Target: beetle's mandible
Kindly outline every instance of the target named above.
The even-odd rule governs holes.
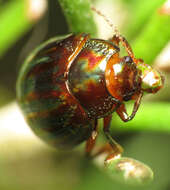
[[[86,153],[90,154],[94,146],[97,135],[97,120],[103,117],[103,128],[109,144],[109,149],[107,144],[102,150],[107,151],[114,155],[121,154],[122,148],[113,139],[110,134],[109,130],[111,119],[111,113],[116,112],[124,122],[132,119],[137,111],[140,104],[140,101],[144,92],[151,93],[156,93],[163,85],[163,78],[160,73],[144,63],[141,59],[136,59],[129,44],[125,38],[116,34],[109,41],[98,39],[91,39],[89,34],[82,33],[80,34],[72,34],[52,39],[42,45],[31,54],[23,65],[17,83],[17,99],[27,122],[35,133],[42,139],[60,149],[69,149],[87,140],[86,147]],[[134,106],[131,115],[128,116],[124,102],[129,100],[134,100]],[[120,56],[119,44],[121,43],[127,51],[127,56]]]

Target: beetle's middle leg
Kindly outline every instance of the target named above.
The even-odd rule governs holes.
[[[110,115],[104,118],[104,127],[103,129],[106,136],[108,140],[108,143],[107,143],[103,146],[99,148],[95,154],[94,153],[93,158],[104,153],[108,154],[107,155],[106,161],[107,160],[117,157],[115,156],[121,156],[122,151],[123,153],[123,148],[113,139],[110,133],[110,130],[109,130],[112,117],[112,115]]]
[[[109,130],[112,117],[112,115],[110,115],[104,118],[104,127],[103,129],[106,136],[109,142],[111,148],[110,150],[108,145],[105,146],[106,148],[105,147],[106,151],[104,152],[110,152],[111,154],[110,156],[113,158],[115,156],[121,155],[122,151],[123,153],[123,148],[113,139],[110,133],[110,130]]]
[[[91,153],[95,145],[97,136],[98,135],[97,128],[97,123],[98,125],[97,120],[96,118],[95,121],[94,126],[95,124],[94,129],[92,132],[91,136],[90,137],[86,142],[86,154],[88,157],[91,156]]]

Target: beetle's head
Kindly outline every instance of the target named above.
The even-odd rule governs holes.
[[[140,103],[142,97],[144,92],[151,93],[156,93],[158,90],[162,88],[164,82],[164,78],[160,75],[160,73],[153,69],[151,66],[144,64],[142,60],[133,58],[133,59],[129,56],[125,56],[121,58],[118,57],[120,56],[115,55],[108,61],[105,72],[106,86],[110,94],[120,102],[121,106],[117,111],[117,112],[122,119],[124,121],[128,121],[132,119],[135,115],[139,107]],[[124,103],[124,101],[128,101],[129,100],[134,100],[135,102],[133,108],[132,114],[128,117]]]
[[[137,65],[137,69],[142,73],[140,74],[141,80],[141,90],[144,92],[151,93],[155,93],[160,90],[163,86],[164,82],[164,77],[157,71],[150,66],[143,63],[138,63]]]
[[[161,89],[163,87],[164,79],[159,72],[154,69],[150,66],[144,63],[139,61],[135,63],[134,63],[133,59],[129,56],[125,56],[121,58],[115,57],[107,64],[105,76],[106,80],[106,84],[107,88],[111,95],[121,101],[135,100],[137,95],[144,92],[151,93],[155,93]]]

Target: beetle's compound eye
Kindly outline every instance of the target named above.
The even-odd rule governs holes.
[[[164,77],[157,71],[150,66],[147,65],[143,63],[141,63],[137,65],[137,67],[140,71],[141,69],[141,78],[142,82],[141,85],[141,89],[145,92],[151,93],[155,93],[160,90],[163,86],[164,81]]]
[[[124,56],[123,58],[125,63],[133,63],[133,61],[131,57],[129,56]]]
[[[139,75],[138,71],[136,67],[136,64],[134,64],[132,58],[129,56],[124,56],[122,60],[123,60],[124,68],[123,83],[122,87],[123,93],[122,92],[123,99],[124,101],[128,101],[132,99],[132,97],[136,92],[137,91],[138,91],[140,81],[139,80]]]
[[[135,94],[136,90],[135,88],[133,89],[128,93],[127,93],[123,96],[123,100],[126,101],[127,101],[131,100],[133,95]]]

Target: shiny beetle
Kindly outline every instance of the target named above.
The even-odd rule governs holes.
[[[114,153],[114,155],[121,154],[122,150],[121,146],[116,143],[111,136],[109,130],[112,112],[117,112],[121,119],[126,122],[132,119],[137,111],[140,104],[140,101],[144,92],[151,93],[156,93],[163,85],[163,77],[148,65],[144,64],[142,60],[135,58],[131,48],[125,38],[119,35],[114,35],[111,40],[91,39],[88,34],[82,33],[77,35],[72,34],[52,39],[43,44],[30,55],[22,67],[17,84],[17,99],[27,122],[35,133],[42,139],[60,149],[69,149],[87,140],[86,147],[86,153],[90,154],[94,146],[97,135],[97,119],[103,118],[104,132],[108,140],[111,149],[108,148],[108,143],[102,150]],[[134,106],[131,115],[127,115],[126,107],[124,103],[129,100],[134,100]],[[127,52],[126,56],[120,56],[119,42],[121,43]]]

